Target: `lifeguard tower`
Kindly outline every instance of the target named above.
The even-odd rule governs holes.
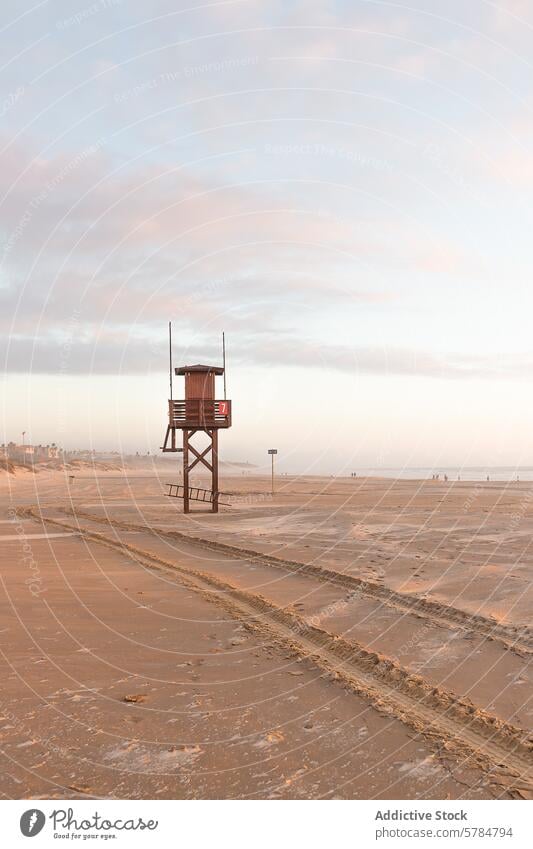
[[[228,429],[231,425],[231,402],[225,398],[221,400],[216,400],[215,385],[216,377],[225,376],[225,367],[197,364],[175,368],[174,372],[176,376],[184,376],[184,400],[174,400],[172,396],[172,380],[170,381],[171,395],[168,404],[168,423],[164,443],[161,450],[165,452],[183,452],[183,484],[168,484],[169,490],[168,495],[184,499],[184,513],[190,513],[190,500],[210,503],[212,513],[218,512],[219,502],[218,445],[218,432],[220,428]],[[211,490],[190,486],[190,472],[198,465],[204,465],[211,473]],[[191,441],[199,432],[208,436],[208,445],[202,450],[194,446]],[[182,431],[182,447],[177,446],[176,431]]]

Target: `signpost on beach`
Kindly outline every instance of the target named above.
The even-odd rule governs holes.
[[[272,472],[271,474],[272,476],[271,481],[272,479],[271,488],[272,496],[274,496],[274,456],[278,453],[277,449],[269,449],[267,454],[271,455],[272,465]]]

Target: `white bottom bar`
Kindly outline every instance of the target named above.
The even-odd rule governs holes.
[[[27,830],[31,821],[33,830],[41,827],[35,847],[79,844],[137,846],[178,847],[216,847],[222,849],[283,849],[290,847],[317,849],[333,846],[361,849],[372,846],[380,847],[513,847],[520,849],[531,846],[531,830],[532,802],[488,801],[397,802],[354,801],[59,801],[1,801],[3,846],[29,845],[20,824]]]

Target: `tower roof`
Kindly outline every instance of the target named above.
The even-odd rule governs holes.
[[[224,369],[222,367],[205,365],[199,364],[194,364],[196,365],[184,366],[175,368],[175,375],[184,375],[190,373],[212,373],[216,375],[221,375],[224,373]]]

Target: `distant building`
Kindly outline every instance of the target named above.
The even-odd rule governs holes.
[[[33,446],[27,445],[19,445],[12,442],[2,446],[3,453],[6,459],[16,462],[29,462],[33,457]]]
[[[54,442],[50,445],[44,445],[33,446],[34,452],[34,461],[38,462],[41,461],[51,459],[57,459],[60,455],[60,450]]]
[[[0,446],[0,456],[13,462],[26,463],[33,463],[46,461],[50,459],[58,459],[61,455],[61,450],[54,442],[50,445],[22,445],[11,442],[6,445]]]

